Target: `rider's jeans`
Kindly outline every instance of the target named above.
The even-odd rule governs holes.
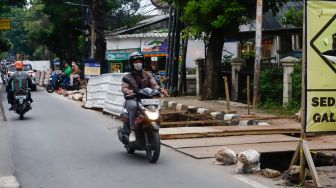
[[[126,108],[128,112],[128,116],[129,120],[130,129],[133,130],[135,126],[135,120],[137,113],[137,104],[136,100],[132,99],[127,99],[125,104],[125,108]]]
[[[73,86],[73,82],[74,78],[79,78],[79,74],[74,74],[70,75],[70,86]]]
[[[69,76],[66,76],[63,81],[62,86],[62,87],[64,90],[67,84],[68,82],[69,84],[70,78]]]

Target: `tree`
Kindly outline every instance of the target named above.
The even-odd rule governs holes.
[[[27,2],[24,0],[1,0],[0,3],[0,16],[1,16],[9,11],[11,7],[16,6],[22,7]],[[11,46],[10,41],[3,36],[1,32],[0,34],[0,52],[4,52],[9,50]]]
[[[199,37],[203,34],[209,37],[208,38],[206,64],[206,75],[210,75],[205,78],[204,89],[202,95],[202,99],[216,99],[219,97],[218,92],[218,85],[220,74],[220,65],[222,57],[222,51],[225,40],[225,36],[228,36],[238,32],[240,25],[248,22],[255,18],[256,14],[256,0],[252,1],[242,0],[174,0],[176,6],[183,6],[184,14],[182,18],[190,28],[191,33],[195,36]],[[264,12],[271,9],[274,14],[278,11],[282,1],[283,2],[288,0],[264,0]]]
[[[303,9],[299,10],[293,7],[292,7],[287,11],[285,12],[283,17],[281,21],[284,25],[290,24],[296,27],[302,27],[303,25],[303,18],[304,14],[303,13]]]
[[[139,3],[135,0],[125,0],[121,1],[117,0],[89,0],[91,10],[93,18],[95,25],[96,36],[95,45],[96,49],[95,58],[96,61],[101,63],[104,72],[108,72],[108,68],[105,57],[106,48],[105,35],[105,30],[112,30],[131,24],[129,23],[134,23],[134,20],[137,20],[137,16],[134,16],[134,13],[139,9]]]

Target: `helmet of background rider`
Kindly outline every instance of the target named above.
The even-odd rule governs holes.
[[[142,70],[144,66],[144,61],[145,59],[143,54],[139,52],[133,52],[130,56],[128,60],[129,62],[130,67],[132,71],[138,71],[138,72],[142,71]]]
[[[24,66],[22,61],[16,61],[15,63],[15,67],[17,71],[22,71],[23,70],[23,66]]]

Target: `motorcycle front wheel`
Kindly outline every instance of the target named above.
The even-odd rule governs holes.
[[[147,158],[149,162],[154,163],[157,161],[160,155],[160,146],[161,148],[160,140],[160,136],[158,131],[152,131],[147,134],[149,143],[146,149]]]
[[[48,86],[46,88],[47,92],[50,93],[54,92],[54,86],[53,88],[52,84],[48,84]]]

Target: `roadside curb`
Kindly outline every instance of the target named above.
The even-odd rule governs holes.
[[[3,121],[6,121],[6,117],[4,111],[4,109],[2,101],[3,101],[2,94],[2,85],[0,85],[0,116],[1,116]]]
[[[0,177],[0,188],[19,188],[20,186],[20,185],[17,180],[15,176],[7,176],[3,177]]]
[[[163,100],[162,99],[161,104],[164,107],[166,107],[170,110],[174,110],[180,112],[190,112],[200,114],[207,115],[211,116],[216,119],[223,119],[225,113],[223,112],[211,112],[210,110],[203,107],[196,107],[191,105],[187,105],[173,101],[167,100]]]
[[[186,105],[175,101],[164,99],[165,100],[161,100],[161,105],[166,108],[170,110],[173,110],[177,112],[187,112],[199,114],[207,116],[213,119],[227,121],[223,124],[226,126],[242,126],[261,125],[270,125],[267,123],[262,121],[256,120],[241,120],[241,115],[236,113],[236,111],[210,111],[209,109],[202,107],[197,107],[190,105]]]

